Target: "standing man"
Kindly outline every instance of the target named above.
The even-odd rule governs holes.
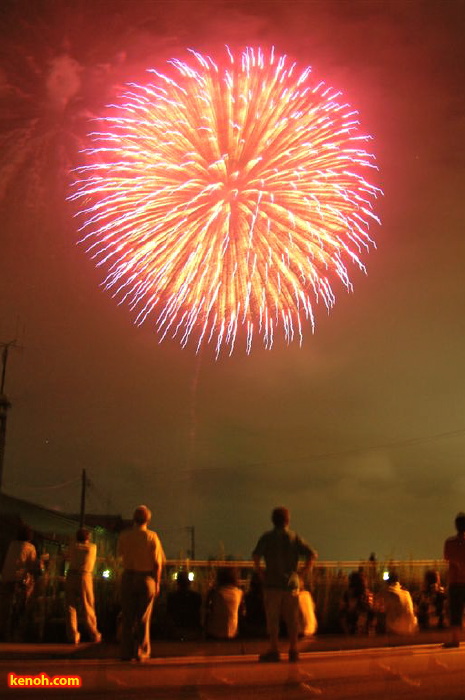
[[[156,533],[148,529],[148,524],[151,519],[151,512],[144,504],[135,509],[133,519],[133,527],[121,533],[118,544],[118,553],[122,557],[123,571],[121,588],[122,610],[122,660],[128,661],[134,658],[141,662],[147,661],[150,657],[150,627],[153,604],[156,596],[159,591],[161,575],[165,559],[164,552],[160,541]]]
[[[444,558],[449,564],[448,585],[449,605],[450,623],[452,635],[450,641],[444,644],[445,647],[460,647],[460,635],[465,604],[465,513],[461,512],[455,518],[456,535],[446,539],[444,546]]]
[[[11,641],[11,637],[22,636],[27,626],[35,580],[40,571],[40,565],[35,547],[32,543],[33,533],[30,527],[26,525],[21,525],[18,530],[17,539],[10,542],[1,573],[0,592],[0,633],[6,641]]]
[[[298,662],[299,605],[300,576],[304,576],[309,570],[313,561],[317,556],[316,552],[295,533],[289,529],[290,517],[288,509],[284,507],[277,507],[272,512],[271,518],[274,528],[261,536],[252,554],[256,571],[260,573],[260,564],[262,557],[265,561],[264,584],[264,598],[268,632],[270,639],[270,646],[268,651],[260,655],[259,660],[263,662],[280,662],[280,656],[278,644],[280,619],[283,618],[287,626],[289,641],[289,662]],[[299,570],[299,559],[304,558],[303,567]]]
[[[69,565],[65,585],[66,615],[66,623],[68,640],[74,644],[78,644],[80,640],[80,634],[78,630],[77,613],[77,605],[80,600],[83,608],[85,625],[92,641],[97,643],[101,641],[101,635],[98,630],[94,604],[93,575],[97,551],[96,544],[90,542],[90,532],[84,528],[79,528],[76,533],[76,540],[71,546],[69,552]]]

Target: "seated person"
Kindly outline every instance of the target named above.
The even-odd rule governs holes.
[[[191,589],[191,583],[187,571],[181,571],[177,573],[176,582],[177,585],[176,590],[169,592],[167,598],[167,614],[172,627],[173,635],[178,638],[195,637],[201,631],[201,613],[202,599],[201,594]]]
[[[415,599],[418,622],[421,629],[444,628],[444,616],[445,610],[446,594],[441,582],[439,572],[434,570],[429,570],[425,572],[423,588]]]
[[[375,619],[373,593],[368,589],[365,576],[362,571],[353,571],[349,577],[347,590],[344,593],[340,605],[339,618],[342,629],[346,634],[368,634],[373,628]]]
[[[315,609],[315,604],[311,593],[305,589],[301,589],[299,592],[299,636],[304,637],[312,637],[316,632],[318,627]]]
[[[253,572],[249,584],[249,588],[244,597],[244,615],[240,622],[241,632],[250,637],[259,637],[266,636],[266,617],[264,605],[263,588],[261,577],[257,572]]]
[[[206,604],[206,630],[207,636],[217,639],[230,639],[236,637],[238,633],[239,623],[239,618],[243,611],[243,591],[239,588],[238,583],[237,572],[233,567],[218,568],[216,584],[208,594]]]
[[[386,629],[387,633],[401,634],[406,635],[413,634],[417,631],[418,627],[417,619],[414,613],[413,603],[412,598],[409,592],[401,587],[398,576],[395,572],[391,572],[387,581],[387,586],[382,595],[382,606],[384,610]]]

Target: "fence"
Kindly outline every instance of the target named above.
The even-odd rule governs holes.
[[[426,571],[433,570],[439,572],[443,585],[447,583],[447,562],[440,560],[409,560],[359,561],[320,561],[312,568],[303,584],[311,592],[315,603],[320,632],[335,632],[338,628],[338,611],[343,592],[347,587],[349,574],[354,571],[363,570],[367,579],[368,586],[374,594],[380,593],[389,572],[394,571],[398,574],[401,584],[411,592],[413,597],[421,590]],[[204,596],[215,579],[216,570],[221,567],[234,567],[237,571],[241,586],[247,590],[254,564],[250,561],[206,561],[168,560],[166,568],[165,586],[167,590],[173,586],[176,574],[180,570],[188,570],[193,576],[192,586]]]
[[[442,583],[447,585],[447,563],[441,560],[420,560],[390,561],[319,561],[309,573],[303,585],[311,591],[315,604],[320,634],[338,631],[338,615],[339,605],[343,592],[347,587],[348,576],[353,571],[362,569],[366,576],[369,588],[376,594],[382,589],[388,571],[396,571],[403,586],[410,590],[413,596],[421,589],[426,571],[434,570],[440,573]],[[167,561],[154,616],[155,634],[163,637],[166,614],[166,598],[169,591],[174,589],[176,576],[179,571],[188,571],[192,580],[192,588],[202,594],[203,600],[215,580],[217,569],[225,567],[235,567],[241,586],[247,591],[253,568],[252,561],[206,561],[180,559]],[[58,641],[64,637],[64,575],[60,575],[60,570],[64,573],[60,562],[51,561],[48,571],[38,583],[36,623],[39,638]],[[94,585],[97,613],[101,630],[107,638],[115,637],[119,604],[119,585],[121,570],[114,558],[109,557],[98,561],[94,578]]]

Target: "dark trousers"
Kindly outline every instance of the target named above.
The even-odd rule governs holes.
[[[24,641],[29,627],[32,610],[34,585],[34,580],[31,576],[24,581],[8,581],[0,582],[0,638],[4,641]]]
[[[156,584],[153,576],[147,572],[127,571],[123,571],[121,592],[122,602],[122,638],[121,655],[123,660],[129,660],[133,658],[144,660],[150,657],[150,625],[153,605],[156,593]]]
[[[453,627],[462,627],[462,622],[465,605],[465,584],[458,583],[449,585],[449,607],[450,625]]]

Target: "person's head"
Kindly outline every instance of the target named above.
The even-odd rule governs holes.
[[[222,567],[217,570],[217,586],[238,586],[238,577],[237,570],[233,567]]]
[[[440,585],[440,576],[438,571],[434,570],[426,570],[424,577],[424,583],[426,588],[431,588]]]
[[[285,507],[281,506],[273,509],[272,513],[271,518],[273,525],[277,528],[284,528],[288,526],[290,521],[290,517],[289,510]]]
[[[349,588],[355,593],[363,593],[366,588],[366,579],[365,575],[363,571],[354,571],[349,575],[348,584]]]
[[[190,586],[190,582],[188,574],[186,571],[179,571],[176,577],[177,587],[182,590],[187,590]]]
[[[398,583],[399,581],[399,576],[397,572],[393,571],[392,571],[390,572],[389,573],[388,579],[387,581],[388,585],[392,585]]]
[[[461,534],[465,533],[465,513],[463,512],[459,512],[461,513],[458,513],[455,519],[455,525],[457,532]]]
[[[76,533],[76,538],[77,542],[81,543],[85,543],[89,541],[90,539],[90,532],[85,528],[79,528]]]
[[[133,517],[134,522],[138,525],[143,525],[147,524],[151,519],[151,512],[148,507],[144,505],[140,505],[135,509]]]
[[[17,538],[19,541],[26,542],[31,542],[33,537],[33,533],[31,528],[27,525],[21,524],[18,529]]]

